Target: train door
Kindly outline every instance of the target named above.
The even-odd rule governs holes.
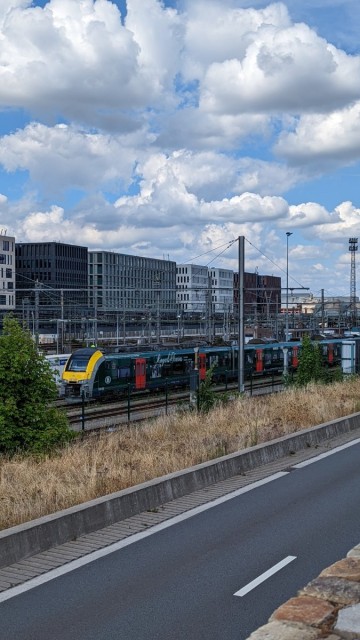
[[[206,354],[200,353],[199,352],[198,358],[199,378],[201,381],[205,380],[206,376]]]
[[[291,363],[292,367],[296,369],[298,367],[299,361],[298,347],[296,346],[295,345],[292,349],[292,356]]]
[[[331,365],[334,363],[334,346],[333,344],[329,344],[328,347],[328,364]]]
[[[136,358],[135,363],[135,388],[138,390],[145,389],[146,387],[146,359],[144,358]]]
[[[255,369],[256,373],[261,373],[263,370],[263,349],[256,349],[256,362]]]

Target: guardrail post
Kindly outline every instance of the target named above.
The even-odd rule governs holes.
[[[127,402],[127,408],[128,424],[130,424],[131,418],[131,385],[132,384],[128,383]]]
[[[198,410],[199,410],[199,373],[198,369],[195,369],[190,372],[190,405]]]
[[[85,392],[83,388],[81,391],[81,423],[82,439],[84,438],[85,426]]]

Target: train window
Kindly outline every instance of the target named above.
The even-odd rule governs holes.
[[[80,372],[85,372],[90,358],[89,356],[80,356],[72,355],[67,366],[67,371]]]
[[[264,350],[264,354],[263,358],[264,360],[264,365],[270,365],[272,362],[272,354],[271,350],[270,352]]]
[[[131,372],[131,371],[129,366],[121,366],[123,367],[119,367],[117,371],[117,377],[120,379],[130,378]]]
[[[160,378],[162,375],[162,371],[163,365],[160,363],[157,362],[151,365],[150,366],[150,377],[153,378]]]
[[[186,371],[185,370],[186,367],[184,362],[175,362],[171,363],[165,363],[163,366],[162,373],[163,377],[164,377],[175,375],[182,374]]]

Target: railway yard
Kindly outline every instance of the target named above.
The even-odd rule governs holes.
[[[129,397],[105,403],[100,403],[85,401],[75,405],[68,406],[64,400],[60,400],[56,403],[58,407],[65,408],[69,423],[72,429],[77,432],[82,431],[96,431],[116,428],[122,425],[149,419],[183,410],[188,410],[190,406],[190,398],[189,391],[172,390],[171,393],[146,394],[136,394]],[[245,385],[245,395],[252,396],[271,393],[279,391],[283,388],[283,379],[279,376],[250,382]],[[214,385],[214,393],[221,393],[228,392],[235,395],[237,391],[237,384]]]

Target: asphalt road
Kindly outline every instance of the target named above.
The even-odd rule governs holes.
[[[192,517],[0,604],[0,640],[244,640],[255,629],[265,623],[275,608],[291,597],[326,566],[345,556],[348,550],[360,542],[360,443],[307,466],[295,469],[283,476]]]

